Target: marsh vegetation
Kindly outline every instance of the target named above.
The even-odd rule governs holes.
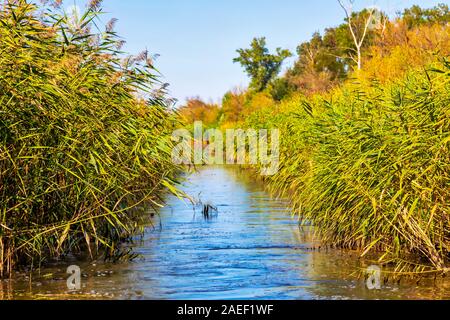
[[[172,162],[173,132],[190,128],[195,121],[202,121],[206,128],[281,130],[278,171],[261,179],[273,195],[280,197],[294,220],[267,211],[281,211],[279,203],[265,191],[235,193],[225,186],[242,187],[221,170],[216,172],[221,180],[203,182],[220,202],[199,202],[203,225],[196,226],[179,206],[181,220],[171,217],[166,244],[151,236],[160,250],[152,251],[150,267],[171,269],[187,285],[194,284],[200,288],[207,281],[217,281],[217,297],[254,297],[251,285],[244,291],[225,292],[221,280],[248,281],[252,277],[266,283],[257,273],[259,267],[267,277],[275,270],[286,270],[293,279],[279,278],[257,293],[262,297],[322,296],[303,289],[297,282],[305,273],[295,263],[305,267],[305,256],[295,254],[306,249],[298,225],[308,227],[322,243],[310,247],[337,250],[384,265],[396,277],[446,276],[450,268],[450,10],[445,4],[429,9],[413,6],[394,19],[374,10],[346,13],[347,19],[341,25],[327,29],[298,46],[296,62],[284,74],[280,74],[283,61],[294,54],[279,47],[271,54],[264,38],[255,38],[248,49],[239,49],[233,62],[240,63],[250,78],[249,88],[232,90],[225,94],[221,104],[207,103],[196,97],[175,111],[150,54],[146,50],[134,57],[122,52],[123,41],[114,30],[114,18],[105,26],[100,25],[101,1],[91,0],[83,12],[67,12],[60,1],[45,1],[40,4],[25,0],[9,0],[0,5],[0,276],[6,278],[25,266],[27,272],[69,257],[88,255],[86,261],[103,259],[115,262],[133,255],[131,242],[155,222],[155,213],[169,214],[162,198],[168,192],[180,202],[184,196],[190,204],[196,188],[179,190],[179,179],[184,168]],[[219,274],[194,277],[195,268],[182,269],[194,254],[201,260],[212,250],[223,252],[222,260],[213,260],[225,268],[222,273],[208,265],[206,271]],[[171,295],[173,276],[158,269],[162,284],[156,297],[180,297]],[[228,241],[231,247],[223,248],[216,242],[216,232]],[[264,171],[261,165],[246,167],[253,176]],[[167,250],[177,250],[180,239],[184,251],[177,257]],[[209,245],[199,251],[192,251],[192,244]],[[246,259],[240,252],[243,242],[249,255]],[[372,27],[367,28],[374,15],[380,20]],[[189,176],[194,179],[211,177],[200,173]],[[202,238],[192,236],[194,231],[207,232]],[[231,212],[225,208],[243,199]],[[227,273],[225,262],[237,266]],[[239,265],[238,257],[252,266]],[[278,253],[283,259],[270,261]],[[187,297],[196,296],[194,292],[185,292]]]
[[[114,20],[105,27],[98,28],[99,1],[91,1],[83,16],[70,15],[58,7],[58,1],[48,6],[38,6],[28,1],[7,1],[1,5],[0,20],[0,276],[7,276],[19,265],[37,267],[50,259],[58,259],[68,253],[89,252],[92,257],[98,254],[114,255],[122,242],[139,231],[135,210],[144,206],[159,207],[158,191],[164,188],[174,190],[173,178],[177,168],[171,161],[171,133],[178,120],[168,111],[162,93],[163,87],[156,75],[150,57],[146,51],[138,56],[125,58],[120,51],[121,40],[114,31]]]

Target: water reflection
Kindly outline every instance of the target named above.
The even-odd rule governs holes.
[[[97,299],[328,299],[349,299],[450,298],[446,283],[436,286],[432,283],[418,285],[387,285],[380,291],[370,291],[366,289],[363,280],[359,280],[351,274],[365,266],[355,253],[310,249],[313,245],[311,228],[300,229],[296,220],[292,218],[286,201],[273,199],[251,175],[232,168],[205,168],[189,177],[184,187],[187,192],[205,203],[209,202],[218,208],[218,215],[212,219],[205,220],[198,208],[169,195],[167,199],[167,207],[161,210],[160,214],[153,223],[156,227],[149,227],[142,242],[133,249],[143,257],[133,262],[113,265],[100,263],[74,262],[51,266],[29,280],[23,275],[12,280],[0,282],[0,299]],[[81,293],[67,293],[65,268],[69,264],[80,264],[83,273]]]

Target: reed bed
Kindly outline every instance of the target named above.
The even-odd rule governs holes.
[[[160,83],[147,52],[124,59],[120,49],[122,42],[113,29],[114,20],[103,29],[98,28],[100,10],[99,1],[92,1],[82,16],[68,15],[56,7],[36,5],[24,0],[17,0],[1,5],[0,20],[0,276],[7,276],[19,266],[25,265],[37,267],[49,259],[59,258],[69,253],[88,252],[93,256],[101,252],[113,255],[123,242],[140,229],[133,209],[145,206],[160,207],[159,191],[163,188],[176,192],[173,176],[178,169],[171,161],[172,142],[170,137],[177,120],[167,107],[163,95],[164,86]]]
[[[352,80],[329,94],[306,98],[296,96],[275,108],[266,109],[255,113],[247,119],[247,126],[275,127],[282,129],[281,168],[277,174],[266,179],[274,190],[291,198],[295,213],[302,222],[313,224],[326,245],[360,250],[362,256],[375,256],[382,263],[393,264],[397,273],[425,273],[430,272],[445,273],[449,271],[450,245],[450,65],[448,58],[440,57],[438,62],[424,69],[409,72],[405,78],[390,84],[381,84],[376,81],[362,84]]]

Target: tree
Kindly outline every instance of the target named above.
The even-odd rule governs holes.
[[[339,40],[336,36],[335,28],[331,28],[326,30],[324,38],[319,32],[314,33],[312,39],[299,45],[297,51],[299,57],[292,69],[289,70],[286,75],[290,84],[306,93],[312,93],[325,91],[331,87],[334,82],[345,78],[346,74],[346,64],[345,59],[340,58],[343,54],[339,47],[341,44]]]
[[[353,11],[353,5],[355,0],[349,0],[347,5],[344,4],[344,0],[338,0],[339,4],[343,9],[345,13],[348,26],[353,39],[354,44],[356,53],[356,57],[351,55],[352,60],[354,60],[357,65],[358,70],[361,70],[362,66],[362,51],[363,45],[369,32],[375,21],[375,16],[378,12],[375,8],[371,8],[364,10],[361,12],[364,16],[363,21],[358,21],[361,19],[356,19],[358,16],[361,17],[361,15],[356,15]]]
[[[430,9],[423,9],[419,6],[415,5],[408,9],[405,9],[403,13],[403,19],[406,23],[411,30],[411,28],[426,24],[432,24],[436,23],[438,24],[447,25],[450,21],[450,10],[448,5],[444,4],[440,4]]]
[[[193,124],[196,121],[202,121],[205,127],[212,127],[216,126],[220,116],[220,109],[218,105],[214,103],[207,103],[203,101],[200,97],[195,97],[188,99],[185,105],[179,108],[178,112],[184,121],[189,125]]]
[[[222,118],[223,123],[236,123],[240,120],[242,116],[244,111],[244,107],[247,99],[245,91],[240,88],[234,88],[234,89],[226,93],[223,98],[222,102],[223,120]]]
[[[277,77],[272,83],[270,87],[269,86],[269,91],[274,101],[280,101],[287,97],[295,88],[293,87],[286,77]]]
[[[232,61],[238,62],[243,66],[246,72],[251,79],[250,89],[260,92],[266,89],[268,86],[280,72],[282,64],[286,58],[291,57],[292,53],[288,50],[279,48],[276,49],[276,54],[271,54],[266,46],[266,40],[263,36],[262,38],[254,38],[251,44],[251,49],[238,49],[239,56]]]

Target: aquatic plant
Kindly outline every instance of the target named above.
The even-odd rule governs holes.
[[[252,127],[260,125],[282,129],[281,168],[275,176],[266,178],[274,190],[287,195],[291,198],[295,213],[302,221],[313,222],[324,243],[344,248],[359,249],[362,255],[375,254],[382,263],[394,263],[398,272],[447,272],[449,267],[450,237],[450,61],[442,56],[439,61],[423,70],[411,70],[404,79],[382,85],[377,81],[362,84],[352,81],[326,95],[319,95],[309,99],[298,96],[281,103],[275,111],[273,107],[256,113],[247,119],[247,124]]]
[[[120,48],[123,43],[113,29],[114,19],[102,30],[97,28],[101,9],[98,1],[91,1],[83,14],[68,13],[58,8],[59,0],[51,6],[38,6],[26,0],[19,0],[2,3],[0,14],[0,264],[0,276],[9,275],[17,265],[37,266],[51,258],[58,258],[69,252],[87,251],[93,256],[102,251],[112,253],[140,227],[133,209],[148,205],[155,208],[161,205],[157,194],[163,187],[177,193],[173,175],[178,169],[171,161],[172,142],[170,136],[177,119],[167,108],[163,85],[159,81],[150,56],[145,52],[136,57],[123,58]]]

